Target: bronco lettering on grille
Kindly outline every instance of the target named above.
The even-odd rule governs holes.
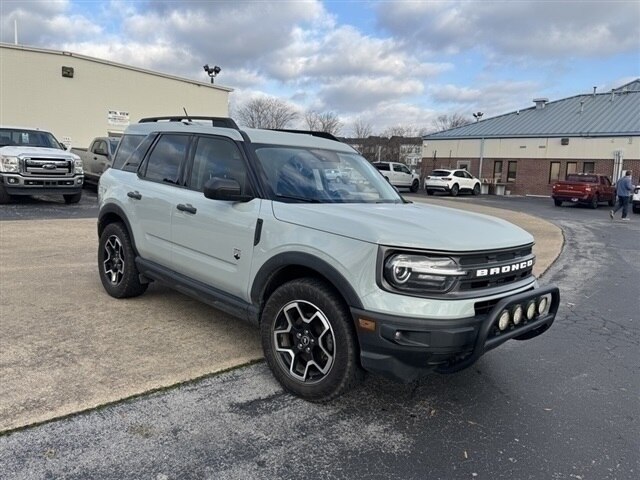
[[[476,277],[484,277],[491,276],[513,272],[531,267],[533,266],[534,260],[530,259],[531,260],[524,261],[517,263],[513,264],[494,267],[486,269],[478,269],[476,272]]]

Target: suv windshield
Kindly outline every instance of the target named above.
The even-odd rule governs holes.
[[[25,146],[51,148],[64,150],[64,148],[55,138],[51,133],[43,131],[22,129],[0,129],[0,147],[9,146]]]
[[[271,199],[286,202],[334,203],[402,203],[403,199],[396,191],[370,163],[356,153],[339,152],[327,150],[266,145],[257,145],[254,151],[260,161],[261,173]]]

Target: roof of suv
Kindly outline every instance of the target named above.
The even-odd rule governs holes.
[[[172,120],[168,121],[163,120],[175,117],[159,117],[162,121],[155,121],[155,119],[145,119],[140,123],[131,124],[125,131],[125,135],[146,135],[153,132],[169,132],[215,134],[229,137],[238,142],[246,141],[243,132],[252,143],[294,146],[298,147],[327,149],[351,153],[358,153],[352,147],[337,140],[332,140],[318,136],[314,136],[313,132],[306,132],[298,131],[294,133],[286,131],[247,128],[242,130],[232,127],[212,126],[210,121],[205,123],[204,117],[194,117],[194,121],[190,121],[185,117],[183,121]]]

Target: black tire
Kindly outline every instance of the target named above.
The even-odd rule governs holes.
[[[480,194],[480,184],[478,183],[476,183],[473,188],[472,193],[472,194],[477,196],[478,195]]]
[[[458,184],[454,184],[451,188],[450,195],[451,193],[451,196],[455,197],[457,196],[459,192],[459,188]]]
[[[589,206],[592,209],[597,209],[599,204],[599,197],[598,195],[594,195],[592,198],[590,203]]]
[[[554,205],[557,207],[561,207],[563,202],[560,200],[554,199]]]
[[[632,206],[632,209],[633,213],[640,213],[640,207],[638,206]]]
[[[283,284],[269,297],[261,316],[261,339],[266,360],[274,376],[287,391],[312,402],[327,402],[343,394],[357,385],[363,377],[364,373],[358,362],[359,352],[353,323],[348,310],[341,297],[322,281],[312,278],[301,278]]]
[[[6,204],[11,202],[12,196],[8,194],[4,185],[0,185],[0,204]]]
[[[65,203],[68,204],[74,204],[78,203],[81,199],[82,196],[82,192],[79,192],[75,194],[67,194],[63,195]]]
[[[410,191],[413,193],[417,192],[419,188],[419,181],[416,179],[415,179],[412,184],[410,188]]]
[[[115,298],[127,298],[142,295],[146,290],[149,284],[140,282],[138,269],[135,263],[135,255],[128,232],[122,223],[112,223],[106,226],[99,239],[98,262],[99,275],[104,288],[108,294]]]

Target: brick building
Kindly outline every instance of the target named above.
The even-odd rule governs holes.
[[[482,179],[483,183],[503,185],[511,194],[528,195],[550,195],[552,183],[572,172],[592,172],[608,175],[615,181],[627,170],[634,170],[633,179],[636,184],[640,173],[640,78],[607,93],[594,92],[550,102],[545,98],[534,99],[535,106],[448,130],[423,136],[422,175],[436,168],[467,168],[470,173]]]

